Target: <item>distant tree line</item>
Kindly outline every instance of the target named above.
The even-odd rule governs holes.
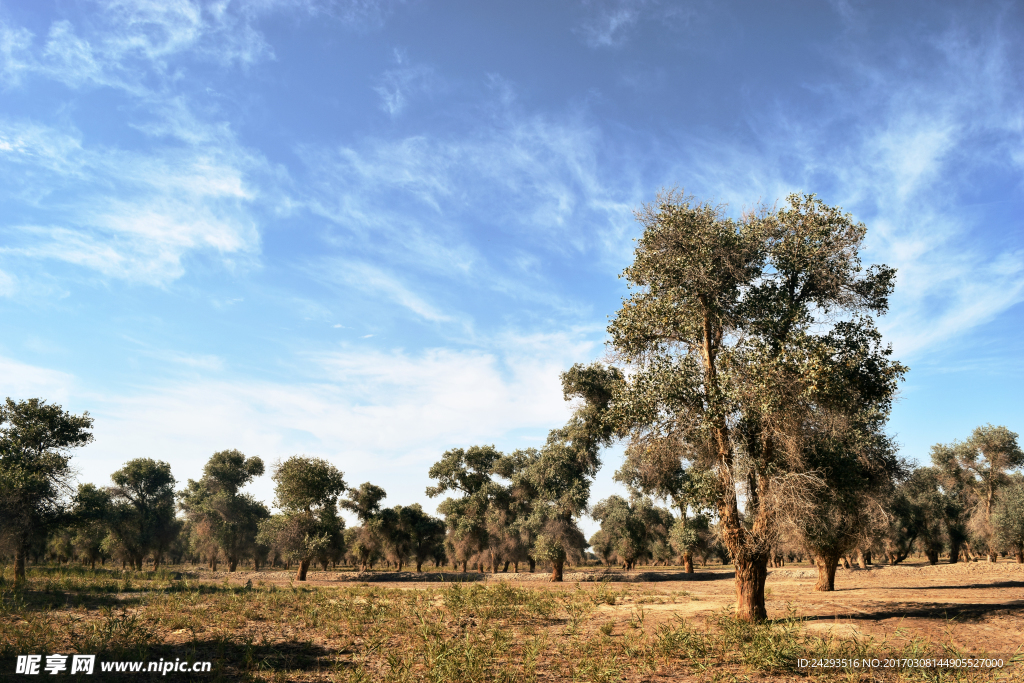
[[[92,441],[89,413],[77,416],[39,399],[6,402],[0,414],[0,532],[18,578],[24,579],[26,558],[120,563],[140,570],[145,562],[201,562],[235,571],[240,562],[293,568],[303,581],[310,566],[402,567],[435,564],[494,571],[550,565],[552,581],[562,580],[565,566],[589,557],[630,570],[643,563],[681,564],[687,573],[712,558],[734,565],[739,619],[765,619],[764,590],[768,567],[806,558],[818,568],[817,590],[833,590],[837,566],[898,563],[917,552],[933,564],[1010,556],[1024,563],[1024,457],[1015,434],[1005,427],[980,426],[965,440],[932,447],[930,466],[915,467],[901,457],[885,428],[905,367],[895,360],[873,322],[887,310],[896,271],[883,265],[862,266],[859,252],[867,228],[812,195],[791,195],[784,209],[759,207],[734,220],[721,207],[670,191],[636,213],[644,229],[632,264],[622,273],[631,291],[608,327],[611,364],[575,365],[561,375],[564,397],[575,405],[568,423],[550,431],[543,446],[504,453],[485,445],[447,450],[429,470],[428,497],[445,496],[434,519],[418,505],[381,507],[386,491],[369,482],[350,488],[337,468],[325,460],[297,455],[272,466],[277,514],[241,490],[264,471],[264,462],[233,449],[213,454],[198,479],[177,492],[169,464],[141,457],[111,475],[111,486],[73,485],[70,452]],[[589,503],[603,447],[623,442],[626,459],[615,475],[629,493]],[[587,541],[578,524],[585,513],[599,522],[600,530]],[[359,525],[347,530],[340,511],[352,512]]]

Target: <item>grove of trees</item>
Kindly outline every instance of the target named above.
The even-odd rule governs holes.
[[[1024,456],[1014,432],[1003,426],[981,425],[961,441],[932,446],[929,463],[919,466],[901,458],[886,423],[906,368],[894,359],[876,326],[894,288],[895,270],[860,261],[866,227],[812,195],[791,195],[783,209],[760,208],[733,219],[722,207],[669,191],[636,214],[643,229],[632,264],[623,273],[630,292],[609,324],[609,363],[576,364],[560,375],[564,397],[574,405],[570,420],[549,432],[543,446],[503,452],[489,444],[451,448],[428,469],[427,497],[441,499],[436,519],[417,504],[383,507],[386,490],[368,481],[350,488],[339,469],[325,459],[296,455],[271,465],[276,511],[242,490],[266,471],[263,460],[232,449],[213,452],[199,477],[178,490],[169,462],[134,458],[110,476],[109,485],[75,484],[72,451],[91,442],[93,420],[40,399],[6,400],[0,410],[0,552],[14,561],[16,581],[24,581],[27,560],[105,564],[108,560],[138,570],[150,563],[204,562],[214,571],[222,561],[232,573],[242,564],[283,566],[304,582],[311,565],[423,569],[426,563],[495,572],[550,565],[552,581],[562,581],[565,566],[589,561],[630,570],[641,564],[682,565],[683,573],[714,560],[735,567],[736,617],[755,621],[767,618],[764,590],[769,567],[809,559],[818,568],[817,590],[834,591],[837,567],[902,562],[916,553],[932,564],[1005,557],[1024,563]],[[626,456],[614,477],[627,491],[592,503],[591,490],[605,447],[623,444]],[[587,514],[601,526],[588,541],[579,524]],[[347,529],[341,512],[353,514],[359,525]]]

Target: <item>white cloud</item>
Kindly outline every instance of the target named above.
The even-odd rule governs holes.
[[[628,242],[635,188],[619,185],[620,177],[604,178],[601,137],[595,129],[581,123],[505,112],[460,135],[437,137],[409,136],[396,141],[368,140],[358,147],[343,146],[331,152],[308,149],[299,150],[308,167],[309,207],[351,233],[390,236],[389,250],[400,259],[405,252],[424,262],[465,273],[480,258],[454,226],[458,223],[521,237],[529,247],[564,253],[610,248],[615,252]]]
[[[702,9],[698,7],[698,0],[691,0],[686,3],[667,3],[662,0],[582,0],[581,21],[574,29],[590,47],[597,48],[615,47],[626,43],[637,24],[646,19],[657,23],[662,26],[688,23]]]
[[[250,209],[257,195],[246,176],[262,171],[261,161],[225,139],[221,147],[199,148],[164,147],[145,153],[85,145],[74,131],[62,131],[31,124],[0,121],[0,151],[7,194],[28,212],[47,221],[47,225],[12,223],[9,217],[1,227],[11,236],[2,252],[23,257],[57,259],[90,268],[108,276],[162,285],[182,275],[186,253],[213,253],[223,260],[253,257],[258,251],[260,238]]]
[[[17,279],[12,275],[1,270],[0,271],[0,297],[12,297],[17,289]]]
[[[756,142],[739,147],[734,141],[707,137],[687,140],[684,159],[669,178],[686,180],[686,190],[729,202],[736,211],[759,200],[772,202],[794,191],[818,192],[827,202],[841,205],[869,227],[866,259],[895,266],[899,273],[890,313],[880,324],[902,359],[919,357],[926,350],[977,327],[1024,300],[1024,253],[994,236],[1016,228],[1008,225],[999,230],[982,222],[971,198],[980,192],[979,179],[990,173],[1024,175],[1024,128],[1020,115],[1024,102],[1006,47],[998,41],[972,42],[948,36],[925,51],[912,35],[906,37],[908,48],[930,56],[925,64],[919,54],[887,54],[884,65],[875,66],[875,55],[839,50],[856,70],[850,85],[830,88],[802,124],[782,105],[750,118]],[[914,65],[921,75],[908,81],[904,70],[893,71],[891,65],[897,58]]]
[[[369,295],[387,298],[426,320],[434,322],[446,322],[452,320],[451,316],[444,313],[427,301],[424,296],[416,292],[393,274],[373,265],[349,260],[335,260],[318,265],[314,275],[323,281],[342,283],[348,287],[360,290]]]
[[[381,108],[393,118],[397,117],[406,107],[410,98],[422,93],[432,93],[439,86],[439,79],[434,69],[428,65],[420,64],[409,64],[408,59],[402,51],[396,50],[395,55],[396,66],[384,72],[378,84],[374,89],[381,98]]]
[[[0,377],[3,377],[3,385],[1,399],[8,397],[17,400],[40,397],[50,402],[66,403],[69,397],[76,392],[74,376],[59,371],[26,364],[0,355]]]
[[[416,353],[365,351],[352,348],[310,355],[297,380],[288,384],[244,378],[231,380],[198,379],[139,388],[123,394],[90,397],[91,411],[96,418],[96,444],[81,452],[78,460],[98,483],[127,460],[140,455],[170,461],[179,480],[198,476],[209,454],[224,448],[237,448],[270,461],[297,453],[326,457],[345,471],[350,484],[370,478],[390,491],[393,500],[407,503],[422,497],[428,467],[448,448],[493,442],[506,449],[526,445],[524,431],[539,439],[566,419],[569,409],[562,397],[558,374],[573,362],[593,352],[593,345],[569,335],[525,336],[509,334],[484,351],[431,349]],[[265,477],[253,490],[265,500],[272,500],[271,482]]]

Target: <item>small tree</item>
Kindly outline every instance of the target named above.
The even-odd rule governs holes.
[[[129,563],[137,570],[141,570],[145,558],[152,553],[155,567],[159,565],[164,551],[170,544],[178,532],[180,526],[175,517],[174,496],[175,479],[167,462],[144,458],[139,458],[130,461],[122,468],[111,475],[114,486],[107,489],[111,499],[110,513],[107,520],[112,535],[123,549]]]
[[[1014,553],[1017,563],[1024,563],[1024,479],[1018,476],[1013,479],[1003,490],[993,509],[992,524],[995,531],[995,541]]]
[[[282,510],[282,517],[262,527],[261,541],[267,543],[272,540],[282,552],[298,563],[296,580],[305,582],[310,562],[327,549],[340,534],[345,522],[337,514],[337,499],[347,487],[339,470],[323,459],[293,456],[285,461],[275,464],[273,478],[276,484],[275,506]],[[273,540],[267,537],[273,533]]]
[[[63,410],[59,405],[47,404],[43,399],[29,399],[16,402],[8,397],[0,410],[0,533],[15,549],[15,582],[24,582],[26,554],[32,542],[42,542],[50,529],[62,523],[71,497],[73,473],[70,463],[71,450],[91,442],[93,421],[87,411],[79,416]]]
[[[650,554],[651,547],[659,542],[667,544],[669,529],[664,512],[654,506],[649,499],[642,497],[628,501],[616,494],[601,501],[592,507],[591,516],[601,524],[601,530],[607,533],[611,546],[626,570],[634,569],[637,560]]]
[[[535,555],[552,561],[552,581],[562,582],[564,562],[568,559],[580,560],[587,543],[578,526],[578,519],[587,509],[591,485],[600,465],[600,449],[610,444],[616,435],[613,423],[606,419],[615,387],[623,381],[623,374],[616,368],[594,363],[588,366],[577,364],[561,375],[564,399],[578,401],[577,408],[565,426],[551,431],[544,447],[527,461],[513,483],[524,497],[533,501],[529,524],[536,530]]]
[[[189,480],[187,488],[179,494],[179,506],[198,528],[203,527],[226,558],[231,572],[236,570],[238,562],[243,556],[253,554],[259,523],[269,516],[269,510],[249,494],[241,494],[238,490],[265,472],[263,462],[259,457],[246,458],[239,450],[225,450],[213,454],[204,468],[204,475],[199,481]]]
[[[415,564],[417,573],[422,572],[422,566],[424,562],[437,556],[443,547],[445,535],[445,525],[443,521],[425,513],[419,504],[414,504],[401,507],[399,514],[403,525],[409,535],[409,553]]]
[[[1017,443],[1018,435],[1003,426],[995,427],[990,424],[975,429],[965,442],[955,442],[949,446],[936,445],[933,449],[933,459],[937,458],[937,464],[946,474],[952,488],[962,487],[970,526],[974,528],[976,535],[986,547],[986,553],[990,562],[996,562],[997,552],[992,517],[999,490],[1009,482],[1009,473],[1024,464],[1024,453]]]
[[[386,497],[386,490],[369,482],[365,482],[355,489],[349,489],[347,497],[339,502],[340,507],[354,513],[362,525],[349,533],[346,543],[353,552],[359,564],[360,571],[365,571],[374,558],[384,550],[384,537],[388,530],[382,529],[379,517],[381,512],[380,504]],[[397,527],[399,521],[395,518],[393,526]]]
[[[939,488],[939,477],[932,467],[922,467],[914,470],[906,482],[900,486],[897,495],[906,499],[908,503],[915,511],[918,526],[917,531],[919,545],[931,565],[936,565],[945,545],[945,535],[943,531],[944,511],[942,497]]]
[[[684,573],[693,573],[693,551],[700,542],[699,532],[707,530],[707,514],[713,511],[708,507],[714,491],[714,479],[711,472],[692,468],[688,470],[684,468],[683,461],[691,459],[681,455],[687,446],[674,437],[640,439],[634,440],[627,446],[625,462],[615,474],[614,479],[624,484],[634,496],[648,496],[670,501],[680,515],[672,527],[671,543],[673,548],[683,559]]]
[[[111,512],[111,500],[108,492],[91,484],[79,484],[72,510],[72,516],[74,532],[72,543],[77,554],[83,563],[88,562],[91,568],[95,569],[95,562],[104,560],[103,542],[108,533],[107,520]]]
[[[790,520],[804,546],[813,553],[819,576],[815,591],[834,591],[835,573],[840,559],[855,547],[863,535],[863,530],[884,517],[884,501],[893,499],[893,481],[903,475],[902,465],[897,458],[895,446],[882,430],[884,423],[883,416],[869,410],[850,416],[851,409],[856,410],[855,399],[841,411],[819,410],[813,425],[805,425],[804,446],[804,463],[809,471],[817,473],[800,494],[789,496],[798,500],[780,503],[789,506],[791,513]]]
[[[448,491],[462,492],[461,498],[447,498],[438,507],[438,511],[444,516],[447,529],[446,544],[449,558],[456,564],[462,563],[462,571],[466,572],[469,561],[479,555],[487,545],[486,515],[489,505],[488,495],[494,463],[503,455],[492,446],[473,446],[468,449],[457,448],[444,452],[441,460],[430,467],[429,477],[439,483],[426,489],[428,497],[434,498]]]

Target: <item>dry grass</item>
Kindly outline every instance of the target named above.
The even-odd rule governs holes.
[[[686,620],[654,607],[694,600],[685,590],[668,593],[643,585],[615,588],[603,583],[560,587],[479,583],[396,588],[365,584],[322,587],[256,585],[250,588],[200,581],[186,573],[33,568],[26,587],[14,589],[9,568],[0,578],[0,675],[14,671],[15,654],[94,653],[102,660],[183,659],[214,662],[214,671],[190,679],[206,681],[499,681],[612,681],[796,679],[973,681],[1012,677],[1015,671],[902,669],[884,671],[849,668],[810,672],[797,668],[798,658],[911,658],[926,655],[957,656],[954,646],[907,637],[889,640],[814,635],[796,615],[755,626],[734,621],[725,613]],[[168,680],[190,680],[186,674],[169,674]],[[116,680],[132,680],[121,673]]]

